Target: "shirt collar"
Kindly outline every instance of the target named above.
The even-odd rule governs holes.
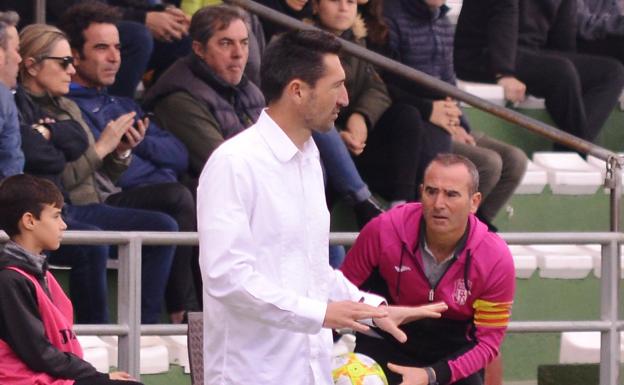
[[[269,147],[276,158],[282,162],[287,162],[294,158],[299,152],[304,159],[312,158],[319,158],[318,150],[311,136],[305,143],[301,152],[299,149],[279,126],[267,113],[265,108],[263,109],[257,122],[258,131]]]

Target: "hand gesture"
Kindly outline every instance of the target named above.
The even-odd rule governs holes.
[[[505,99],[513,103],[518,103],[524,100],[526,91],[526,85],[513,76],[505,76],[498,79],[497,83],[503,87],[504,91],[504,95]]]
[[[136,120],[136,127],[130,126],[126,132],[123,140],[121,140],[116,149],[118,153],[122,154],[127,151],[137,147],[144,138],[149,124],[149,118],[146,117],[142,120]]]
[[[345,126],[345,130],[341,131],[341,136],[350,152],[357,156],[361,154],[364,150],[366,143],[368,131],[364,116],[358,113],[354,113],[350,115]]]
[[[392,363],[388,363],[388,369],[394,372],[402,375],[402,382],[398,385],[429,385],[429,380],[427,372],[425,369],[416,367],[410,367],[398,365]]]
[[[429,119],[431,123],[442,128],[452,136],[454,135],[456,128],[460,126],[460,117],[463,113],[455,101],[449,97],[444,100],[437,100],[432,103],[432,112]]]
[[[376,326],[390,334],[398,341],[402,343],[407,342],[407,335],[397,326],[425,318],[440,318],[442,313],[448,309],[447,305],[443,302],[439,302],[425,305],[412,307],[404,306],[389,306],[385,308],[388,312],[388,317],[373,320]]]
[[[183,37],[188,34],[188,29],[189,25],[186,20],[186,16],[176,8],[167,8],[167,11],[161,11],[147,12],[145,22],[146,26],[150,31],[156,40],[167,42],[171,42],[175,40],[179,40]],[[178,11],[183,14],[181,15],[177,12]]]
[[[368,319],[382,319],[388,315],[385,308],[371,306],[363,303],[351,301],[328,302],[323,327],[335,329],[344,328],[349,328],[359,332],[366,332],[371,328],[357,321]]]
[[[132,126],[136,112],[129,112],[108,123],[102,132],[99,138],[96,142],[94,146],[96,152],[101,159],[117,149],[120,143],[121,139]]]
[[[460,126],[456,128],[455,132],[452,136],[452,140],[453,140],[470,145],[475,146],[476,146],[476,142],[473,136],[467,132],[465,130],[462,126]]]

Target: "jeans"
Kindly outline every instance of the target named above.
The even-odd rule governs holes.
[[[81,206],[67,205],[66,210],[66,215],[70,223],[96,230],[117,231],[177,231],[178,227],[175,221],[168,215],[152,211],[114,207],[104,204],[92,204]],[[142,323],[158,323],[161,311],[162,301],[174,254],[175,246],[144,246],[142,250],[142,268],[141,319]],[[80,295],[79,301],[87,300],[91,297],[101,298],[106,296],[106,275],[105,264],[103,271],[98,274],[92,273],[97,278],[92,280],[89,274],[84,274],[85,269],[79,269],[74,281],[75,287],[85,291],[95,291],[96,295]],[[83,267],[86,262],[84,258],[85,252],[79,253],[73,252],[73,259],[68,261]],[[109,251],[108,255],[116,258],[117,248],[111,249],[107,246],[101,246]],[[77,306],[77,312],[79,306],[89,307],[82,303]],[[63,246],[57,254],[62,255]],[[100,265],[102,261],[99,258],[96,262]],[[55,258],[50,260],[55,263]]]
[[[327,178],[330,187],[351,204],[354,204],[365,200],[372,196],[366,184],[362,179],[343,141],[336,129],[332,128],[328,133],[321,133],[313,131],[312,136],[318,148]]]

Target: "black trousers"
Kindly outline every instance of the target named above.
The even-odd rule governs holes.
[[[389,201],[412,201],[416,199],[418,188],[421,182],[424,169],[437,152],[450,149],[450,139],[442,133],[435,132],[430,135],[418,110],[411,105],[400,103],[395,103],[386,110],[370,133],[363,153],[354,158],[354,162],[367,184],[376,192]]]
[[[165,183],[140,186],[107,197],[106,203],[114,206],[136,208],[163,212],[174,218],[178,225],[180,231],[196,231],[196,214],[194,198],[189,189],[180,183]],[[195,265],[192,260],[199,257],[192,246],[177,246],[165,294],[167,309],[169,313],[185,310],[195,310],[200,308],[197,301],[192,270]]]
[[[624,36],[607,36],[607,37],[590,41],[581,39],[577,39],[577,51],[580,53],[595,55],[607,56],[615,59],[624,64]]]
[[[624,85],[624,67],[614,59],[603,57],[583,54],[544,50],[534,51],[518,48],[516,71],[517,78],[526,84],[528,93],[545,99],[546,108],[554,121],[559,128],[581,138],[592,141],[596,138],[617,102]]]

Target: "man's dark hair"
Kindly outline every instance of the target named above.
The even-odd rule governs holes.
[[[5,11],[0,13],[0,48],[7,50],[8,39],[7,28],[10,27],[17,27],[20,19],[18,14],[13,11]]]
[[[83,49],[85,43],[84,34],[84,30],[88,29],[91,24],[111,24],[116,25],[121,19],[121,13],[115,8],[100,2],[95,1],[91,2],[84,2],[73,5],[64,12],[58,24],[59,29],[67,34],[71,48],[75,49],[82,57]]]
[[[46,204],[51,205],[57,208],[62,208],[64,203],[64,199],[61,192],[51,181],[26,174],[21,174],[5,178],[0,184],[0,230],[4,230],[11,238],[19,233],[19,228],[18,224],[22,217],[26,213],[31,213],[35,218],[39,219],[40,215]]]
[[[189,29],[189,34],[193,41],[197,41],[203,45],[218,31],[228,28],[231,23],[236,20],[240,20],[244,22],[248,31],[250,30],[248,17],[240,8],[227,5],[220,5],[216,6],[209,6],[199,9],[192,17]]]
[[[261,89],[268,104],[280,98],[286,85],[295,79],[300,79],[312,87],[316,85],[317,80],[321,78],[325,72],[324,56],[328,54],[336,54],[340,52],[341,45],[334,35],[325,32],[313,30],[297,30],[284,33],[272,41],[267,47],[264,53],[261,64]]]

